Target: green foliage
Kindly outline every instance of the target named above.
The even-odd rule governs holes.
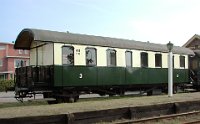
[[[0,80],[0,92],[6,91],[10,89],[13,89],[14,85],[14,80]]]

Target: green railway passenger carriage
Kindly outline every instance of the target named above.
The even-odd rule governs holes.
[[[68,33],[70,32],[61,32],[33,29],[23,29],[17,37],[14,47],[16,49],[23,49],[30,50],[30,66],[16,68],[15,90],[16,92],[16,98],[21,98],[29,96],[32,94],[40,93],[44,94],[44,98],[55,98],[59,102],[75,101],[78,100],[80,94],[85,93],[97,93],[101,95],[109,94],[110,95],[123,95],[125,91],[143,90],[150,94],[152,93],[153,89],[159,89],[163,91],[167,90],[168,75],[167,77],[168,67],[168,51],[166,45],[157,44],[146,42],[142,42],[131,40],[119,39],[106,37],[87,35]],[[174,87],[181,85],[189,82],[189,56],[195,54],[189,49],[175,46],[173,50],[174,70],[173,77]]]

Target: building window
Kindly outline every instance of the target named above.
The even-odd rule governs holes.
[[[116,51],[112,49],[108,49],[107,52],[107,65],[110,66],[116,66]]]
[[[28,54],[28,50],[24,50],[24,53],[27,54]]]
[[[63,65],[74,65],[74,47],[70,46],[63,46],[62,49],[62,61]]]
[[[5,76],[4,75],[6,74],[0,74],[0,80],[5,80]]]
[[[0,66],[3,66],[3,60],[0,60]]]
[[[16,59],[14,61],[14,67],[17,68],[22,67],[27,65],[26,60]]]
[[[155,54],[155,67],[162,67],[162,55],[160,54]]]
[[[10,74],[10,79],[13,79],[13,74]]]
[[[148,67],[148,53],[144,52],[142,52],[141,55],[141,67]]]
[[[5,50],[5,46],[0,46],[0,50]]]
[[[181,67],[185,68],[185,56],[180,56],[180,67]]]
[[[8,74],[0,74],[0,80],[7,80],[8,78]]]
[[[18,50],[18,53],[21,54],[23,53],[23,50]]]
[[[132,67],[132,52],[131,51],[127,51],[125,52],[126,60],[126,67]]]
[[[89,66],[96,66],[97,64],[97,59],[96,55],[97,57],[96,50],[95,48],[87,48],[85,49],[86,53],[86,65]]]

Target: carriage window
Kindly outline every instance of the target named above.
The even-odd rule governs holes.
[[[62,49],[62,61],[63,65],[74,65],[74,48],[70,46],[63,46]]]
[[[148,67],[148,53],[144,52],[142,52],[141,55],[141,67]]]
[[[96,49],[94,48],[86,48],[85,52],[86,50],[86,65],[89,66],[96,66],[97,64],[96,51]]]
[[[162,55],[160,54],[155,54],[155,67],[162,67]]]
[[[110,66],[116,66],[116,51],[114,50],[108,49],[107,52],[107,65]]]
[[[181,67],[185,68],[185,56],[180,56],[180,67]]]
[[[125,52],[126,60],[126,67],[132,67],[132,52],[131,51],[127,51]]]

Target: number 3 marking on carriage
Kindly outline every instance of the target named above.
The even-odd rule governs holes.
[[[81,72],[79,75],[79,79],[82,79],[83,78],[83,74]]]

